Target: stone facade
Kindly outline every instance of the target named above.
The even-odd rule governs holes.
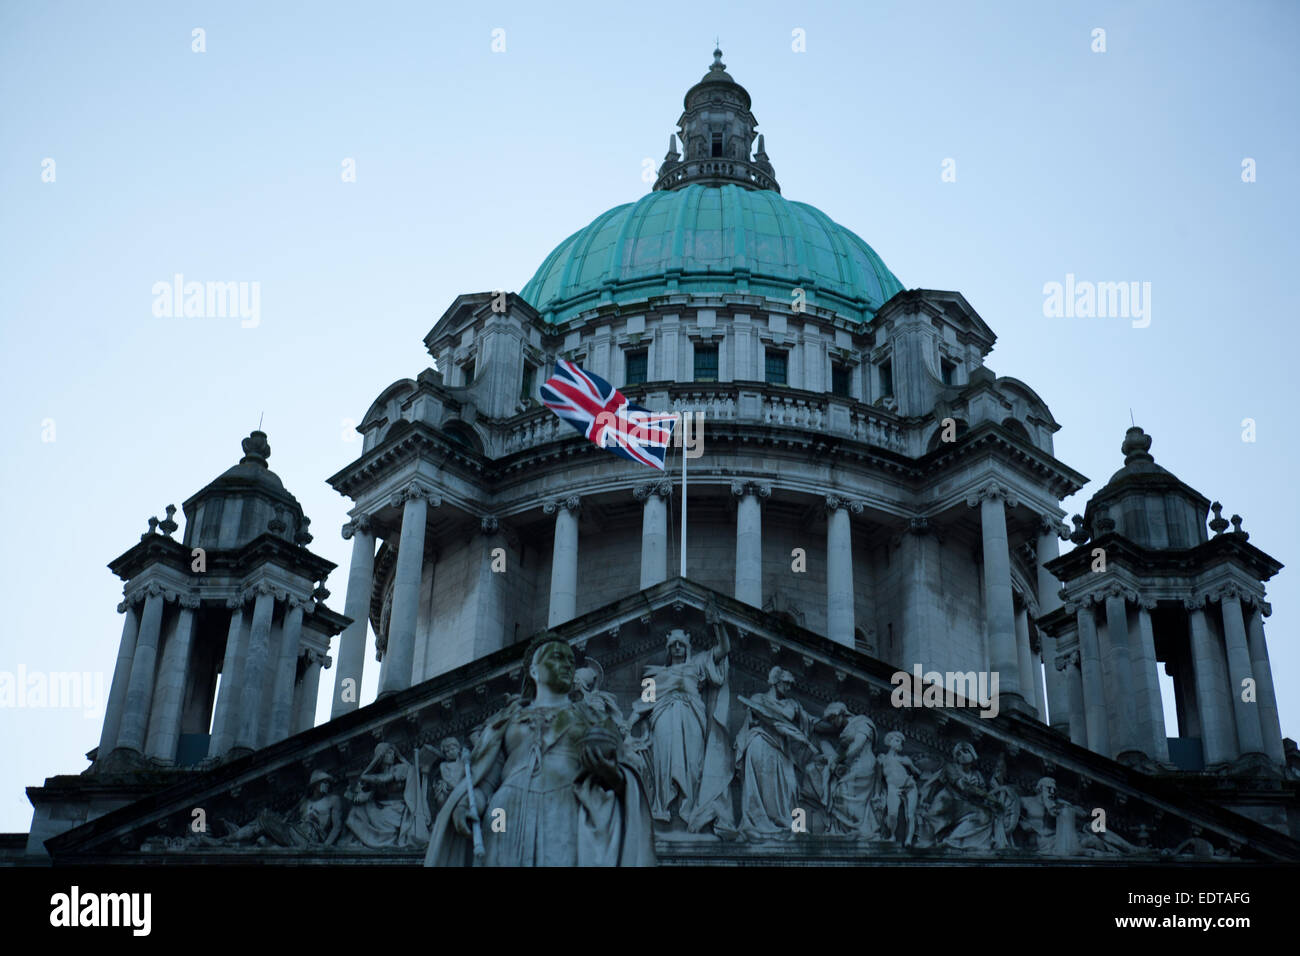
[[[327,480],[352,503],[342,535],[353,543],[343,616],[325,608],[327,563],[307,552],[307,519],[266,465],[265,435],[249,436],[245,461],[186,503],[184,542],[152,532],[111,566],[127,581],[119,670],[91,773],[29,790],[37,810],[27,850],[63,862],[204,861],[470,862],[468,813],[483,826],[509,789],[517,740],[557,712],[586,735],[537,745],[554,786],[619,818],[593,835],[641,833],[641,845],[606,848],[608,863],[818,863],[995,861],[1267,861],[1300,859],[1300,778],[1281,730],[1263,630],[1265,582],[1282,567],[1217,514],[1206,530],[1208,500],[1153,464],[1148,436],[1131,428],[1122,468],[1067,530],[1060,503],[1088,480],[1053,455],[1056,420],[1030,386],[983,366],[996,336],[960,293],[903,288],[863,242],[816,211],[781,199],[747,96],[716,57],[708,75],[690,91],[655,193],[679,193],[673,204],[614,210],[560,246],[522,293],[461,294],[423,339],[432,365],[383,389],[361,421],[362,454]],[[684,415],[664,476],[595,448],[539,403],[538,388],[560,358],[618,384],[631,403]],[[333,635],[339,635],[330,721],[312,728],[314,691]],[[958,698],[896,696],[913,675],[967,680]],[[368,630],[377,638],[380,699],[360,706]],[[539,862],[515,846],[488,828],[483,860]],[[690,459],[686,571],[679,577],[682,454]],[[1157,668],[1174,676],[1180,727],[1165,728]],[[198,758],[182,759],[185,737],[215,720]],[[645,695],[646,680],[670,683],[669,704]],[[198,547],[214,569],[198,580],[189,565]],[[196,806],[221,826],[190,828]],[[574,825],[556,803],[547,826]]]

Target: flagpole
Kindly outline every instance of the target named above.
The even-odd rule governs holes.
[[[686,415],[690,414],[686,411],[683,415],[682,442],[682,504],[681,529],[680,576],[684,579],[686,575],[686,549],[687,527],[687,483],[686,424]]]

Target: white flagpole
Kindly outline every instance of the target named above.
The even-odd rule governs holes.
[[[682,420],[682,506],[681,529],[680,576],[686,578],[686,545],[687,523],[687,464],[685,422],[687,413],[683,413]]]

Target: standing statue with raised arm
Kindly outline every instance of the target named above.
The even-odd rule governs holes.
[[[690,632],[675,628],[666,635],[666,663],[646,667],[643,693],[632,707],[631,725],[643,719],[649,726],[648,737],[650,775],[652,782],[652,815],[656,821],[669,822],[675,813],[691,833],[711,826],[718,836],[734,836],[730,789],[732,772],[727,732],[730,698],[727,681],[730,638],[726,628],[711,609],[705,614],[717,638],[713,648],[692,654]]]

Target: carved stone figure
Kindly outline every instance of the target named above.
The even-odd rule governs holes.
[[[484,850],[484,866],[654,865],[655,861],[649,805],[636,772],[619,758],[622,735],[612,719],[571,696],[574,686],[574,656],[567,642],[546,633],[530,647],[528,673],[524,693],[489,720],[470,760],[474,804]],[[473,864],[473,831],[468,782],[461,778],[438,813],[426,858],[425,866],[460,866]]]
[[[603,669],[596,660],[588,658],[582,667],[575,671],[575,691],[594,710],[611,718],[621,730],[626,731],[628,726],[623,716],[622,710],[613,694],[605,691],[601,688],[603,681]]]
[[[742,795],[740,831],[747,839],[758,840],[791,835],[798,790],[796,766],[818,752],[809,737],[815,720],[789,693],[793,686],[793,675],[779,667],[773,667],[769,673],[769,690],[751,698],[737,697],[749,709],[735,742],[736,764],[741,773]]]
[[[430,814],[418,767],[401,757],[392,743],[382,742],[377,745],[371,762],[349,789],[347,796],[352,806],[347,818],[347,828],[358,842],[369,848],[422,846],[428,839]]]
[[[195,834],[195,842],[207,846],[227,846],[255,843],[263,845],[274,844],[286,847],[331,846],[335,844],[344,830],[345,807],[342,798],[333,791],[333,780],[327,771],[317,770],[311,774],[307,793],[286,817],[268,808],[260,811],[253,821],[241,827],[227,821],[223,822],[228,831],[224,837],[215,838],[202,834]]]
[[[1033,796],[1019,798],[1020,818],[1017,826],[1026,849],[1035,849],[1042,854],[1065,857],[1141,853],[1141,848],[1134,846],[1109,829],[1096,832],[1091,827],[1091,814],[1058,796],[1056,781],[1050,777],[1043,777],[1037,782]]]
[[[901,752],[906,739],[902,732],[895,730],[886,734],[884,740],[886,750],[879,759],[885,790],[885,831],[890,838],[897,838],[899,810],[904,809],[906,824],[906,832],[902,841],[904,846],[911,846],[915,843],[917,809],[919,800],[919,788],[917,782],[920,772],[912,760]]]
[[[875,805],[878,801],[880,782],[879,766],[874,750],[877,737],[877,727],[867,715],[852,715],[841,702],[828,705],[822,720],[838,730],[837,745],[827,783],[830,813],[828,832],[873,839],[879,834],[879,820]]]
[[[988,784],[975,767],[976,753],[971,743],[961,741],[953,746],[951,761],[925,780],[922,790],[923,815],[927,826],[927,844],[935,843],[958,849],[1001,849],[1010,845],[1007,833],[1009,826],[1014,826],[1019,810],[1019,797],[997,779]]]
[[[644,719],[650,728],[645,737],[652,784],[652,815],[656,821],[670,822],[674,811],[692,833],[711,825],[718,836],[734,836],[730,796],[731,766],[726,726],[729,718],[728,659],[730,644],[728,633],[721,623],[712,619],[718,643],[710,650],[691,654],[689,632],[675,628],[666,636],[666,664],[646,666],[645,677],[653,682],[632,707],[631,725]]]
[[[440,741],[438,752],[440,758],[436,773],[430,775],[430,813],[437,813],[463,774],[461,759],[462,748],[460,742],[452,735]]]
[[[1057,846],[1056,816],[1058,808],[1056,793],[1056,781],[1050,777],[1042,777],[1037,782],[1033,795],[1020,797],[1020,813],[1017,830],[1024,848],[1051,855],[1072,855],[1068,853],[1060,853]]]

